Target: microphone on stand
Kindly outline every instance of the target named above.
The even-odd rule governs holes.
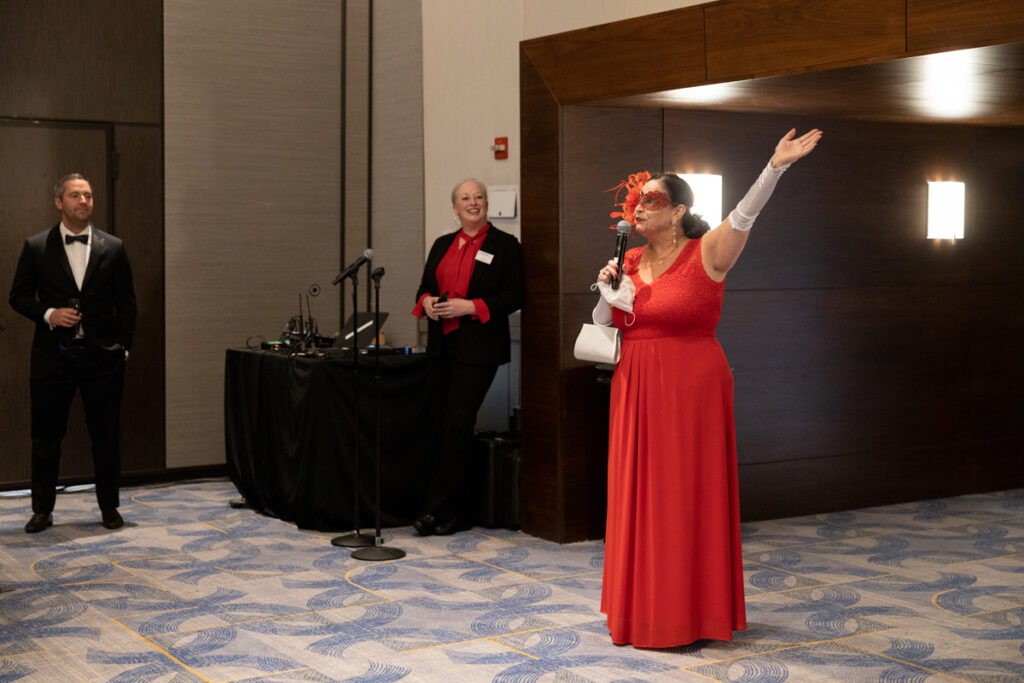
[[[617,264],[617,273],[611,282],[611,287],[614,291],[618,289],[622,278],[622,270],[627,243],[629,235],[632,230],[632,225],[628,222],[623,220],[618,223],[616,229],[617,237],[615,257]]]
[[[370,278],[373,282],[375,291],[374,322],[374,347],[376,358],[375,365],[374,388],[375,457],[375,508],[376,530],[372,546],[366,544],[352,552],[351,557],[358,560],[377,561],[398,559],[406,555],[404,550],[388,547],[383,544],[381,513],[381,436],[380,383],[381,352],[380,345],[380,283],[385,274],[384,267],[377,267],[370,273]]]
[[[373,250],[368,248],[364,251],[362,255],[351,264],[340,274],[332,281],[332,285],[336,285],[341,281],[356,274],[361,266],[369,261],[373,258]]]

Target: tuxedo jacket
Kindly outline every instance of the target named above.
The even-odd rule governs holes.
[[[26,239],[17,267],[8,301],[14,309],[36,323],[31,355],[31,371],[33,375],[59,373],[66,371],[69,361],[59,349],[62,339],[66,341],[74,333],[72,328],[55,327],[51,330],[43,315],[50,308],[67,307],[70,298],[79,298],[86,346],[94,362],[113,365],[124,360],[124,351],[131,349],[137,315],[136,302],[130,265],[121,239],[93,227],[89,258],[81,290],[77,286],[66,254],[59,225]]]
[[[490,317],[486,323],[467,315],[460,318],[458,338],[455,354],[457,360],[468,363],[501,365],[510,361],[510,334],[508,316],[523,307],[525,300],[525,288],[520,244],[514,236],[498,229],[491,224],[478,252],[493,255],[491,262],[475,261],[465,299],[482,299],[489,309]],[[416,299],[427,293],[433,296],[441,295],[436,276],[438,264],[461,231],[440,236],[433,244],[428,256]],[[442,322],[428,319],[428,355],[437,356],[441,354]]]

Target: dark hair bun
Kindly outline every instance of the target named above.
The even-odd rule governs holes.
[[[682,228],[686,237],[693,239],[701,236],[707,233],[710,229],[709,224],[705,221],[701,215],[693,213],[688,208],[682,219]]]

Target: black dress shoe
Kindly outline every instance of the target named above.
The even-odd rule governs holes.
[[[434,516],[428,513],[421,516],[414,521],[413,526],[418,533],[423,536],[428,536],[434,534],[437,521]]]
[[[102,526],[110,530],[121,528],[124,524],[123,519],[116,509],[111,509],[109,510],[101,510],[102,518]]]
[[[52,526],[52,514],[35,513],[25,525],[25,531],[28,533],[35,533],[43,531],[48,527]]]
[[[451,535],[459,531],[469,528],[455,518],[448,518],[437,522],[434,529],[434,534],[441,536]]]

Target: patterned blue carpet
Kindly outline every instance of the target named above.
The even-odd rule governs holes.
[[[476,529],[448,537],[419,538],[409,527],[386,531],[386,545],[406,550],[407,557],[393,562],[361,562],[330,543],[331,534],[299,531],[293,525],[227,506],[238,494],[226,479],[122,490],[124,529],[103,530],[92,491],[60,494],[52,528],[34,536],[22,532],[31,510],[28,497],[0,496],[0,677],[0,681],[515,681],[900,681],[1019,681],[1024,679],[1024,489],[744,525],[749,628],[730,643],[705,641],[668,651],[613,646],[599,612],[602,542],[557,545],[513,531]]]

